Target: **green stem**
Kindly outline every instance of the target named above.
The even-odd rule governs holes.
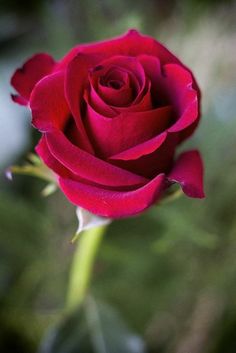
[[[67,312],[71,312],[83,302],[86,295],[89,286],[92,273],[93,265],[97,250],[99,245],[106,230],[106,226],[102,226],[98,227],[92,228],[82,233],[82,234],[77,242],[77,247],[76,247],[74,255],[70,272],[69,284],[68,289],[66,307],[67,305]]]

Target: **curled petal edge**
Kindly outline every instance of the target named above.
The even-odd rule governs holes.
[[[181,154],[178,158],[175,164],[167,178],[168,181],[172,183],[175,182],[179,184],[186,195],[192,198],[204,198],[205,196],[203,182],[203,171],[204,173],[203,163],[200,154],[197,150],[191,150],[193,151],[188,151]]]
[[[46,53],[38,53],[33,56],[26,61],[21,67],[16,70],[11,78],[11,84],[20,95],[12,95],[13,101],[21,105],[28,105],[29,98],[32,91],[37,82],[47,75],[51,73],[55,67],[56,63],[52,57]]]
[[[60,187],[69,200],[76,205],[84,208],[90,212],[99,216],[113,218],[121,218],[135,215],[142,212],[157,201],[160,197],[165,187],[165,174],[159,174],[158,176],[144,186],[133,191],[113,191],[100,188],[73,181],[68,179],[59,178]]]

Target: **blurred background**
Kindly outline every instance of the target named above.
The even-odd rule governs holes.
[[[181,1],[161,0],[52,0],[0,0],[0,167],[1,171],[0,184],[0,352],[29,353],[34,352],[81,353],[236,353],[236,186],[236,60],[236,2],[227,0],[185,0]],[[69,204],[59,191],[47,199],[41,197],[40,193],[45,183],[33,177],[15,176],[11,183],[4,177],[4,170],[10,165],[23,163],[28,152],[32,150],[39,136],[30,126],[30,114],[26,109],[11,103],[9,79],[14,69],[22,64],[26,58],[37,52],[47,51],[58,59],[77,43],[102,39],[123,33],[132,26],[161,41],[194,71],[202,91],[202,121],[196,135],[182,149],[193,147],[201,150],[205,163],[206,200],[195,200],[182,197],[170,203],[155,207],[139,217],[114,222],[109,228],[98,254],[92,284],[89,312],[94,311],[99,318],[99,327],[91,330],[83,313],[79,312],[70,320],[61,321],[65,299],[68,274],[74,248],[70,241],[77,226],[74,207]],[[104,350],[95,340],[100,336],[105,340],[108,348]]]

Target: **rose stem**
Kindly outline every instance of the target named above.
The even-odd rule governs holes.
[[[83,303],[89,287],[95,258],[99,244],[100,244],[103,236],[107,227],[108,226],[102,226],[98,227],[95,227],[83,232],[77,242],[73,258],[69,276],[69,282],[66,303],[66,309],[67,313],[73,312],[77,307]]]

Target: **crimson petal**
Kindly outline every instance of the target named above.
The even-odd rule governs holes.
[[[65,85],[65,92],[66,98],[72,114],[76,122],[77,127],[84,145],[84,149],[90,153],[94,153],[91,144],[85,131],[81,115],[82,106],[83,98],[84,91],[88,83],[88,70],[92,67],[99,63],[101,59],[101,55],[92,55],[78,54],[68,65],[66,70]]]
[[[180,184],[185,194],[193,198],[205,198],[203,187],[203,163],[200,155],[198,151],[193,150],[181,154],[177,160],[172,170],[168,176],[168,180],[171,182],[176,182]]]
[[[90,101],[91,105],[92,105],[94,110],[98,112],[98,113],[110,118],[111,118],[117,115],[117,113],[114,108],[110,106],[105,102],[103,100],[96,91],[92,85],[90,87],[90,95],[87,90],[86,90],[84,94],[84,98],[87,102]]]
[[[143,156],[151,153],[158,149],[164,142],[166,140],[167,134],[166,132],[163,133],[151,139],[140,144],[130,148],[130,149],[123,151],[117,154],[110,157],[109,160],[124,160],[128,161],[137,159]]]
[[[49,131],[54,128],[62,129],[65,125],[68,119],[70,113],[69,108],[65,99],[64,94],[64,72],[57,72],[42,79],[35,87],[32,92],[30,100],[30,107],[32,111],[32,124],[38,129],[42,132]]]
[[[174,55],[164,46],[159,42],[153,38],[149,36],[141,34],[136,30],[132,29],[123,35],[112,39],[103,41],[86,44],[75,47],[63,58],[58,66],[58,69],[61,69],[67,66],[67,65],[78,53],[93,54],[98,53],[102,53],[105,57],[109,57],[115,55],[137,56],[142,54],[146,55],[150,55],[159,58],[162,65],[169,63],[175,63],[180,65],[190,72],[190,70],[183,65],[178,58]],[[195,78],[193,76],[193,88],[197,90],[200,97],[200,91],[196,82]]]
[[[52,154],[56,159],[73,173],[86,180],[106,186],[126,187],[130,186],[135,187],[142,185],[148,181],[147,179],[112,165],[104,161],[99,159],[74,145],[65,137],[61,131],[57,130],[46,134],[46,138],[49,149]]]
[[[160,83],[171,101],[176,110],[178,118],[176,122],[167,130],[174,133],[179,132],[184,133],[184,130],[194,124],[195,125],[200,116],[198,103],[199,99],[197,92],[193,87],[193,77],[189,72],[179,65],[173,64],[167,64],[164,68],[165,73],[164,78],[160,79]]]
[[[87,103],[87,114],[85,122],[86,130],[88,131],[90,138],[94,145],[97,153],[104,157],[109,157],[141,143],[153,137],[162,132],[168,127],[172,117],[172,112],[171,107],[168,106],[148,111],[140,112],[125,112],[113,118],[107,118],[94,111],[92,107]]]
[[[51,169],[58,175],[65,177],[71,176],[71,175],[70,171],[63,166],[59,161],[54,158],[49,149],[47,145],[46,139],[45,135],[43,135],[35,148],[35,150],[36,152],[46,165]]]
[[[109,158],[109,159],[113,164],[148,178],[152,178],[158,174],[163,172],[167,172],[171,166],[173,161],[173,157],[178,140],[178,136],[164,132],[161,134],[141,144],[129,149]]]
[[[56,64],[53,58],[49,55],[45,53],[40,53],[35,55],[28,60],[26,62],[22,67],[16,70],[11,79],[11,84],[16,90],[20,95],[18,96],[13,95],[13,100],[18,103],[22,105],[27,105],[31,94],[32,90],[37,82],[45,76],[51,73]]]
[[[103,41],[81,45],[74,48],[64,58],[61,65],[64,65],[79,52],[83,52],[89,54],[98,52],[108,56],[115,55],[123,55],[136,56],[140,54],[145,54],[154,56],[159,57],[162,63],[166,63],[170,62],[175,63],[179,63],[179,60],[167,49],[159,42],[153,38],[146,35],[143,35],[136,30],[132,29],[123,35],[110,40]]]
[[[146,74],[149,79],[151,83],[151,90],[153,105],[156,106],[161,103],[159,101],[160,99],[160,89],[161,91],[159,80],[160,76],[162,75],[161,70],[161,66],[159,58],[149,55],[142,54],[144,55],[139,55],[137,58],[142,65]]]
[[[125,217],[137,214],[143,211],[158,200],[164,188],[165,175],[160,173],[157,177],[145,185],[133,191],[113,191],[88,185],[65,178],[59,178],[59,183],[62,190],[71,202],[97,215],[106,217],[115,218]]]
[[[122,68],[114,66],[115,67],[106,68],[105,72],[100,71],[98,76],[95,81],[97,91],[104,101],[110,105],[117,106],[125,106],[132,102],[133,93],[130,78],[127,72]]]

